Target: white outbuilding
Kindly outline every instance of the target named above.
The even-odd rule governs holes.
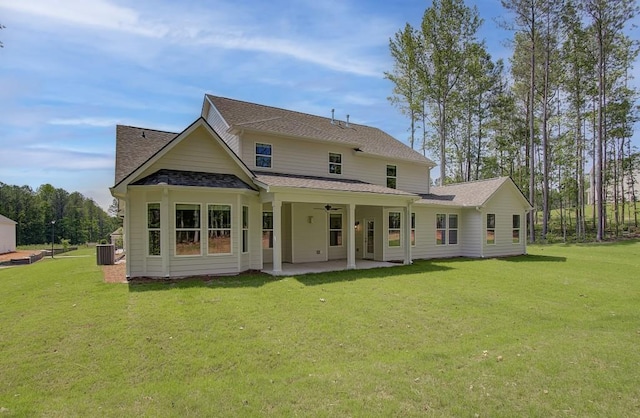
[[[0,254],[16,251],[16,222],[0,214]]]

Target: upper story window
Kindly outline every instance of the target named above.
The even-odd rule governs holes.
[[[387,165],[386,168],[386,183],[388,188],[391,188],[396,189],[397,185],[397,169],[396,165]]]
[[[263,168],[272,168],[272,145],[263,143],[255,143],[255,166]]]
[[[332,174],[342,174],[342,154],[336,153],[329,153],[329,173]]]

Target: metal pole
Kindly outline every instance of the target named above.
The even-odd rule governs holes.
[[[54,238],[55,224],[55,220],[52,220],[51,222],[52,226],[52,230],[51,247],[51,257],[53,260],[54,256]]]

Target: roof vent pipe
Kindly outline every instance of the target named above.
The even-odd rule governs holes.
[[[346,126],[348,129],[349,125],[349,114],[347,114],[346,117]]]
[[[335,120],[334,115],[335,109],[332,109],[331,112],[331,124],[335,124]]]

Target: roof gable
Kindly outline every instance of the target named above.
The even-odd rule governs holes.
[[[212,104],[230,127],[232,131],[248,130],[282,136],[329,142],[340,144],[356,149],[366,155],[370,155],[405,160],[423,164],[433,167],[435,163],[396,139],[379,129],[371,127],[332,119],[279,108],[210,95],[206,95],[205,100]]]
[[[526,198],[509,176],[496,178],[453,184],[431,188],[431,193],[427,195],[421,195],[422,199],[418,202],[420,203],[464,207],[479,207],[483,206],[496,194],[498,190],[504,187],[511,187],[525,207],[531,208],[530,204]]]
[[[200,117],[179,134],[164,132],[157,134],[148,135],[144,129],[140,128],[126,127],[119,132],[125,135],[121,137],[117,136],[116,177],[116,182],[114,189],[137,177],[193,133],[197,129],[201,127],[221,146],[226,153],[249,179],[253,178],[253,173],[218,135],[204,119]],[[127,153],[133,154],[127,157]],[[122,158],[118,159],[119,154]]]
[[[116,146],[115,185],[119,184],[126,177],[143,164],[159,150],[167,144],[179,134],[175,133],[122,125],[117,125],[116,130]]]

